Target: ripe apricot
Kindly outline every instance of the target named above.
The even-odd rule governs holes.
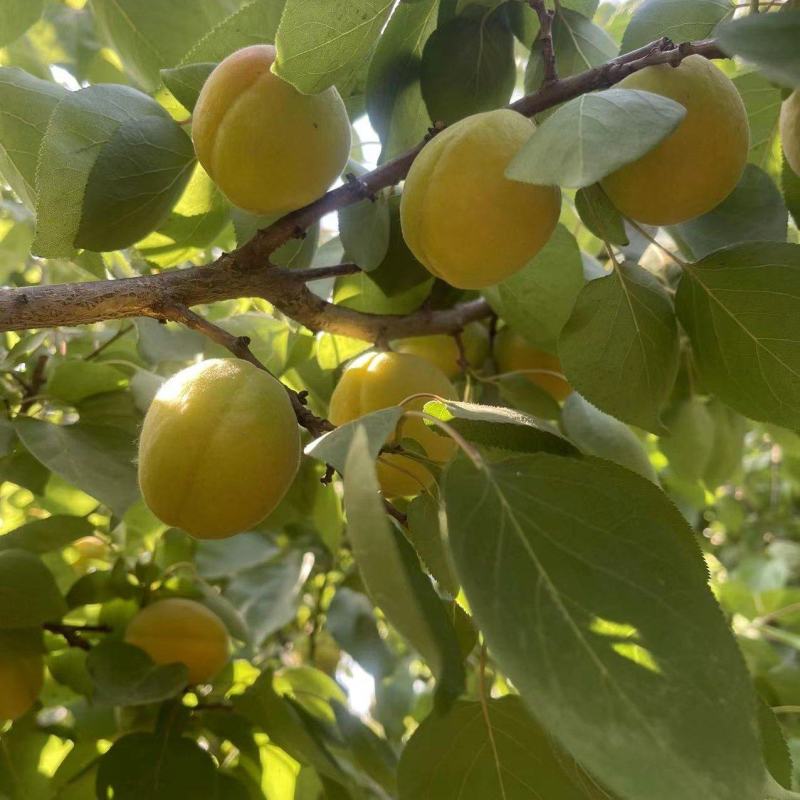
[[[795,90],[784,102],[781,109],[780,128],[783,150],[789,166],[800,177],[800,90]]]
[[[414,394],[427,393],[452,399],[457,396],[454,388],[445,374],[432,363],[415,355],[392,352],[368,352],[355,359],[345,370],[331,397],[329,412],[330,419],[336,426],[349,422],[371,412],[397,405]],[[422,463],[406,456],[394,454],[384,454],[379,458],[377,472],[382,491],[388,498],[416,495],[433,482],[433,475]],[[444,463],[453,455],[455,447],[453,441],[432,431],[421,418],[404,418],[398,426],[392,441],[397,442],[404,438],[411,439],[420,445],[430,459],[437,463]],[[420,410],[430,398],[416,398],[403,406],[409,410]]]
[[[108,544],[95,535],[82,537],[74,542],[72,546],[76,549],[79,555],[80,559],[86,560],[93,559],[104,559],[108,553]]]
[[[453,379],[462,373],[462,368],[459,363],[460,355],[459,349],[454,337],[446,334],[431,335],[406,338],[393,343],[394,351],[412,354],[425,359],[438,367],[448,378]],[[489,349],[489,339],[488,332],[484,326],[476,322],[466,326],[461,334],[461,338],[467,363],[474,368],[480,367],[486,359]]]
[[[201,539],[222,539],[255,526],[277,506],[294,479],[299,466],[300,441],[296,418],[285,390],[275,377],[240,359],[210,359],[183,370],[163,384],[146,414],[139,443],[139,482],[145,502],[158,518]]]
[[[208,682],[224,667],[229,658],[229,638],[226,628],[218,616],[205,606],[192,600],[180,598],[170,598],[155,602],[139,611],[128,624],[125,635],[125,641],[144,650],[156,664],[184,663],[187,667],[189,683]]]
[[[198,159],[215,182],[235,205],[257,214],[272,214],[296,209],[320,197],[343,170],[349,156],[351,134],[347,113],[339,93],[332,87],[319,94],[305,95],[270,71],[277,53],[271,44],[247,46],[224,59],[212,72],[202,88],[192,116],[192,136]]]
[[[458,288],[477,289],[498,283],[523,267],[549,239],[558,221],[561,203],[558,187],[536,186],[505,178],[505,168],[534,132],[534,122],[513,111],[501,109],[473,115],[457,122],[432,139],[415,159],[407,176],[401,202],[401,224],[406,243],[419,261],[433,274]]]
[[[556,356],[532,346],[520,335],[507,327],[499,331],[494,341],[494,354],[498,369],[502,373],[518,372],[550,394],[554,399],[561,402],[572,392],[572,388],[563,376],[561,364]]]
[[[33,705],[40,693],[44,682],[44,664],[42,655],[38,653],[24,654],[13,652],[0,652],[0,721],[17,719],[25,714]]]
[[[724,73],[704,57],[694,55],[686,59],[676,68],[669,65],[652,66],[631,75],[618,84],[622,88],[646,91],[673,99],[685,107],[688,113],[677,129],[646,155],[603,179],[602,186],[616,207],[627,217],[652,226],[677,224],[707,213],[724,200],[737,185],[747,161],[749,145],[749,130],[746,110],[736,87]]]

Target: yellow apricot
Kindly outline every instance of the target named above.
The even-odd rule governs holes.
[[[216,66],[202,88],[192,116],[192,136],[198,159],[215,182],[235,205],[254,213],[269,214],[289,211],[305,205],[320,197],[340,174],[347,162],[350,148],[350,124],[342,99],[334,87],[313,95],[304,95],[270,70],[277,53],[272,45],[263,44],[246,47],[233,53]]]
[[[520,269],[537,254],[553,233],[560,214],[561,198],[558,187],[535,186],[505,178],[505,168],[534,132],[535,127],[532,121],[511,110],[501,109],[470,116],[447,128],[428,143],[414,161],[407,176],[401,202],[401,224],[406,243],[419,261],[433,274],[460,289],[478,289],[500,282]]]
[[[446,334],[431,335],[406,338],[393,343],[393,349],[398,352],[413,354],[425,359],[439,368],[448,378],[453,379],[462,373],[462,368],[459,362],[460,354],[458,346],[454,337]],[[489,339],[488,332],[484,326],[476,322],[466,326],[461,334],[461,338],[467,362],[473,368],[479,368],[487,358],[489,349]]]
[[[103,540],[96,536],[92,535],[83,537],[75,541],[72,546],[78,551],[79,558],[83,560],[96,559],[101,559],[105,558],[108,552],[108,545]]]
[[[684,60],[680,66],[656,65],[631,75],[618,84],[622,88],[646,91],[673,99],[685,107],[688,113],[677,129],[646,155],[603,179],[602,186],[616,207],[627,217],[652,226],[677,224],[709,212],[725,199],[737,185],[747,161],[749,145],[749,128],[746,110],[736,87],[724,73],[704,57],[694,55]]]
[[[795,90],[784,102],[781,110],[780,127],[783,150],[789,166],[800,177],[800,90]]]
[[[44,662],[41,654],[22,655],[17,653],[0,652],[0,721],[17,719],[25,714],[33,705],[40,693],[44,682]]]
[[[543,389],[559,402],[564,400],[573,390],[563,376],[560,362],[556,356],[532,346],[520,335],[507,327],[499,331],[494,341],[494,354],[498,369],[502,373],[520,372],[529,380]]]
[[[209,359],[182,370],[162,385],[146,414],[139,443],[139,482],[146,504],[162,522],[180,528],[200,539],[225,538],[254,526],[275,509],[293,481],[299,467],[300,439],[296,419],[284,388],[273,376],[240,359]]]
[[[229,638],[226,628],[218,616],[205,606],[192,600],[180,598],[170,598],[155,602],[139,611],[128,624],[125,635],[125,641],[144,650],[156,664],[184,663],[187,667],[189,684],[208,682],[224,667],[229,658]]]
[[[330,421],[338,426],[375,411],[397,405],[414,394],[427,393],[452,399],[458,395],[447,377],[438,367],[415,355],[392,352],[368,352],[355,359],[345,370],[331,397],[329,412]],[[433,475],[422,463],[406,456],[385,453],[379,458],[377,472],[382,491],[388,498],[418,494],[433,482]],[[404,418],[398,426],[392,441],[397,442],[404,438],[411,439],[419,444],[431,460],[437,463],[444,463],[453,455],[455,447],[453,441],[432,431],[421,418]],[[431,397],[416,399],[403,405],[409,410],[420,410]]]

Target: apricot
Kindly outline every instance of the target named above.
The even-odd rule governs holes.
[[[439,368],[448,378],[453,379],[462,373],[459,348],[453,336],[441,334],[406,338],[393,343],[394,351],[412,354],[425,359]],[[476,322],[466,326],[460,335],[467,363],[474,368],[480,367],[487,358],[489,349],[489,334],[484,326]]]
[[[125,641],[144,650],[157,665],[180,663],[187,665],[189,682],[193,684],[209,681],[224,667],[229,658],[229,638],[226,628],[218,616],[205,606],[192,600],[180,598],[170,598],[155,602],[139,611],[128,624],[125,634]]]
[[[296,419],[285,389],[273,376],[240,359],[209,359],[182,370],[162,385],[146,414],[139,442],[139,483],[146,504],[161,521],[201,539],[220,539],[239,533],[257,524],[275,509],[293,481],[299,467],[300,439]]]
[[[780,123],[780,128],[783,150],[788,164],[795,173],[800,177],[800,90],[795,90],[782,104]]]
[[[676,68],[669,65],[651,66],[624,79],[619,87],[646,91],[673,99],[685,107],[688,113],[677,129],[646,155],[606,177],[601,183],[612,202],[623,215],[651,226],[677,224],[709,212],[725,199],[737,185],[747,161],[749,146],[749,130],[746,109],[735,85],[723,72],[705,58],[695,55],[686,59]]]
[[[40,693],[44,682],[44,663],[42,655],[38,653],[24,654],[13,652],[0,652],[0,721],[15,720],[24,715],[33,705]]]
[[[305,95],[270,71],[277,53],[271,44],[246,46],[225,58],[210,74],[201,91],[192,116],[192,136],[198,160],[234,205],[258,214],[272,214],[296,209],[320,197],[343,170],[349,156],[351,136],[348,116],[339,93],[332,87],[319,94]]]
[[[519,372],[532,382],[544,390],[560,403],[572,392],[572,388],[563,376],[562,368],[559,360],[556,356],[532,346],[520,335],[507,327],[499,331],[494,341],[494,354],[497,367],[501,373]]]
[[[414,161],[407,176],[401,202],[401,224],[406,243],[419,261],[433,274],[460,289],[478,289],[500,282],[520,269],[537,254],[553,233],[560,214],[561,196],[558,187],[536,186],[505,178],[505,168],[534,132],[534,122],[507,108],[471,115],[447,128],[428,143]]]
[[[108,553],[108,546],[103,540],[96,536],[92,535],[83,537],[73,542],[72,546],[77,550],[80,559],[86,560],[95,559],[104,559]]]
[[[336,425],[341,425],[374,411],[397,405],[414,394],[426,393],[452,399],[457,397],[455,390],[447,377],[437,366],[416,355],[392,352],[368,352],[358,357],[346,368],[331,397],[329,412],[329,419]],[[416,495],[432,484],[434,477],[423,463],[406,456],[395,454],[382,454],[378,461],[377,474],[383,493],[387,498]],[[412,439],[422,448],[429,459],[438,464],[446,462],[454,454],[455,446],[451,439],[441,436],[430,429],[421,418],[402,418],[392,440],[397,443],[402,439]],[[407,410],[420,410],[430,398],[425,396],[403,404]]]

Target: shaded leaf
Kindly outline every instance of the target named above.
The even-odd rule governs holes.
[[[54,577],[39,557],[28,551],[19,549],[0,550],[0,628],[26,628],[38,626],[45,622],[57,622],[67,610],[67,605],[56,584]]]

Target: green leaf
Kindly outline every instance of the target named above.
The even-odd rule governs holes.
[[[449,555],[445,546],[442,532],[439,501],[429,493],[423,493],[412,500],[407,509],[407,536],[427,570],[445,592],[454,597],[458,595],[459,585],[452,568]]]
[[[750,131],[750,142],[749,161],[767,171],[773,158],[773,145],[778,134],[780,113],[782,100],[780,89],[756,70],[745,74],[735,75],[733,81],[742,98],[747,112]]]
[[[513,409],[446,400],[442,401],[428,401],[424,407],[424,412],[446,423],[468,440],[485,446],[494,447],[509,451],[526,452],[547,452],[563,455],[578,455],[578,451],[564,438],[548,429],[536,418]],[[433,430],[443,435],[448,435],[438,426],[432,423]]]
[[[106,705],[131,706],[160,702],[179,695],[188,683],[188,670],[185,664],[177,663],[157,666],[144,651],[137,647],[122,641],[107,640],[92,648],[89,653],[86,665],[95,687],[94,702]]]
[[[617,45],[605,31],[580,14],[563,7],[556,15],[553,24],[553,40],[559,77],[563,79],[600,65],[615,57],[618,51]],[[530,94],[540,88],[544,77],[541,53],[541,44],[537,43],[532,49],[525,76],[525,91]]]
[[[625,32],[620,53],[626,53],[644,46],[664,36],[668,37],[677,43],[704,39],[710,37],[716,25],[734,12],[730,0],[645,0],[636,10]]]
[[[0,46],[4,46],[12,42],[26,32],[41,16],[44,6],[44,0],[5,0],[0,7]]]
[[[420,141],[431,124],[430,118],[421,93],[420,82],[420,65],[424,44],[436,27],[439,0],[419,0],[413,3],[402,3],[397,6],[379,40],[368,71],[366,89],[366,106],[370,122],[379,135],[383,144],[382,158],[389,158],[407,150]]]
[[[744,438],[748,428],[746,419],[714,398],[706,406],[713,423],[713,443],[707,465],[703,475],[703,480],[709,489],[714,490],[732,478],[741,468],[744,452]]]
[[[797,44],[800,39],[800,8],[780,14],[765,14],[751,15],[732,21],[720,24],[714,32],[720,47],[730,55],[734,55],[754,64],[769,78],[780,85],[792,88],[800,86],[800,51]]]
[[[21,440],[38,461],[65,480],[108,506],[120,516],[140,497],[134,460],[136,453],[134,440],[120,428],[78,422],[67,427],[32,419],[17,419],[15,427]]]
[[[608,797],[553,740],[528,713],[519,697],[509,695],[496,700],[487,700],[485,714],[480,702],[460,701],[446,715],[430,714],[416,730],[403,751],[398,774],[400,800],[416,800],[427,797],[443,800],[487,800],[491,798],[512,798],[516,800],[587,800]]]
[[[585,283],[580,250],[575,239],[564,226],[559,224],[550,239],[536,256],[521,270],[502,282],[485,290],[484,295],[498,315],[532,344],[552,352],[556,349],[558,338]]]
[[[175,735],[143,733],[131,733],[117,740],[100,760],[97,776],[97,797],[118,800],[172,800],[179,797],[190,797],[194,800],[218,800],[216,767],[211,755],[191,739]]]
[[[153,4],[143,0],[93,0],[92,9],[99,28],[119,55],[128,73],[146,90],[155,90],[159,84],[159,69],[177,65],[188,49],[218,23],[237,8],[237,0],[173,0],[168,4]]]
[[[581,764],[619,796],[641,800],[674,800],[678,797],[702,797],[711,800],[762,800],[763,774],[752,687],[739,650],[708,587],[704,564],[690,529],[666,497],[650,482],[611,463],[535,454],[477,468],[463,456],[451,464],[443,479],[450,544],[466,598],[496,660],[542,723]]]
[[[194,162],[194,153],[190,139],[162,108],[150,98],[126,86],[99,85],[68,93],[54,110],[40,149],[37,170],[37,226],[33,252],[44,257],[69,256],[79,247],[97,251],[114,250],[130,245],[162,223],[188,182]]]
[[[161,70],[160,75],[166,87],[173,95],[188,111],[192,111],[197,100],[202,87],[216,64],[212,62],[200,62]]]
[[[707,214],[679,225],[675,229],[682,244],[690,249],[691,254],[696,260],[722,248],[742,242],[763,241],[786,242],[788,213],[782,197],[771,177],[753,164],[748,164],[735,190],[717,207]]]
[[[565,433],[574,444],[584,453],[611,461],[635,472],[657,484],[656,474],[642,443],[629,427],[613,417],[602,412],[586,400],[578,392],[573,392],[565,401],[562,410],[561,422]]]
[[[393,0],[287,0],[276,35],[277,59],[273,68],[275,73],[305,93],[314,94],[335,84],[345,96],[354,85],[365,63],[369,61],[378,38],[394,4]]]
[[[33,210],[36,202],[36,167],[39,148],[52,113],[58,103],[68,93],[61,86],[35,77],[17,68],[0,67],[0,173],[29,210]]]
[[[784,156],[783,162],[782,181],[783,194],[786,204],[793,218],[796,226],[800,221],[800,178],[789,165]]]
[[[476,16],[460,16],[437,28],[425,44],[420,70],[421,89],[431,119],[449,124],[475,113],[491,110],[508,103],[514,88],[516,73],[513,50],[513,35],[502,13],[486,13]]]
[[[572,386],[599,409],[625,422],[656,432],[661,431],[660,412],[674,384],[678,366],[678,331],[671,300],[657,279],[640,267],[626,263],[618,266],[612,274],[589,282],[578,297],[573,313],[562,332],[558,352],[567,379]]]
[[[354,557],[371,598],[400,633],[407,638],[425,659],[439,682],[437,697],[442,705],[447,705],[463,690],[464,671],[456,634],[431,583],[421,570],[416,554],[404,536],[390,524],[381,500],[375,469],[374,456],[370,450],[366,430],[360,427],[354,437],[348,453],[344,473],[344,500],[348,523],[348,532]]]
[[[51,372],[47,384],[47,391],[50,396],[71,404],[75,404],[91,396],[107,392],[113,392],[123,387],[127,382],[125,375],[113,366],[80,359],[68,359],[58,363]]]
[[[579,97],[561,106],[539,126],[506,169],[506,176],[514,180],[540,185],[552,185],[578,189],[590,186],[625,165],[637,160],[654,148],[675,130],[686,115],[686,109],[673,100],[648,92],[618,88],[613,88]]]
[[[695,360],[704,385],[722,401],[748,417],[800,431],[800,351],[795,323],[800,313],[800,245],[764,242],[741,244],[713,253],[702,260],[685,268],[676,297],[678,315],[692,342]]]
[[[588,230],[603,241],[620,246],[625,246],[629,244],[629,240],[625,228],[624,220],[599,184],[580,189],[577,193],[575,200],[576,210],[581,220]]]
[[[363,270],[368,272],[376,269],[380,266],[387,254],[390,238],[390,211],[388,198],[381,194],[374,200],[366,199],[338,210],[339,230],[341,240],[348,258],[354,262]]]
[[[94,527],[85,518],[65,515],[56,515],[43,519],[33,520],[5,534],[0,537],[0,550],[11,548],[19,548],[33,553],[40,554],[59,549],[82,537],[90,535],[94,532]]]
[[[405,410],[400,406],[393,406],[363,416],[351,422],[345,424],[311,442],[304,450],[305,454],[325,463],[330,464],[340,472],[344,472],[347,457],[357,432],[363,429],[367,438],[369,454],[374,460],[388,440],[392,437]]]
[[[758,718],[765,763],[772,777],[786,788],[792,788],[793,778],[793,767],[791,755],[780,724],[774,712],[761,698],[758,703]]]
[[[696,397],[690,397],[671,409],[664,419],[669,431],[659,439],[660,449],[668,459],[671,470],[681,479],[694,482],[702,478],[708,466],[714,444],[714,424],[705,402]]]
[[[0,628],[24,628],[38,626],[47,621],[59,621],[67,609],[64,599],[57,587],[53,576],[38,556],[28,551],[19,549],[0,550]]]

